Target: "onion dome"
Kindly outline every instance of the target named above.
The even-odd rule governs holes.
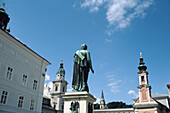
[[[60,68],[58,69],[57,74],[65,74],[65,71],[63,67],[63,59],[60,64]]]
[[[140,73],[141,72],[146,72],[147,67],[146,66],[144,62],[143,61],[142,52],[140,52],[140,62],[138,68]]]

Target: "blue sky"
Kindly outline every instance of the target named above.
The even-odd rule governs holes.
[[[66,71],[66,79],[68,82],[68,89],[70,89],[71,85],[73,69],[73,56],[76,50],[80,49],[82,43],[86,43],[91,54],[92,61],[95,72],[93,75],[90,71],[88,83],[91,92],[95,97],[100,98],[102,89],[103,89],[106,102],[117,101],[122,101],[131,104],[133,103],[132,99],[138,94],[137,86],[139,85],[138,80],[138,73],[139,54],[142,50],[145,64],[148,68],[149,76],[149,83],[152,87],[152,94],[169,94],[165,84],[170,83],[169,75],[170,63],[170,43],[170,1],[168,0],[92,0],[19,0],[1,0],[0,3],[4,2],[6,3],[5,8],[11,19],[8,27],[10,27],[11,31],[10,33],[36,52],[50,61],[53,65],[48,66],[47,74],[50,78],[45,81],[49,83],[56,78],[56,73],[59,67],[59,63],[63,57],[64,63],[64,67]]]

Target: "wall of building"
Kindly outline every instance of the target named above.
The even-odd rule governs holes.
[[[0,32],[0,100],[0,110],[4,113],[10,112],[13,113],[30,113],[32,112],[41,113],[42,104],[43,92],[44,83],[45,77],[45,70],[47,65],[49,65],[48,63],[31,51],[26,47],[17,41],[9,35],[3,31],[1,29]],[[1,102],[3,94],[3,91],[5,91],[8,93],[6,97],[6,101],[5,103]],[[23,101],[22,107],[18,107],[19,98],[20,96],[24,96]],[[8,68],[9,66],[12,70],[12,74],[10,78],[7,75]],[[34,100],[33,110],[30,110],[31,99],[32,100]],[[38,81],[37,82],[37,88],[33,89],[34,80]],[[26,75],[26,82],[23,82],[23,76]]]
[[[94,110],[94,113],[134,113],[134,109],[132,108],[118,108],[116,109],[104,109]]]

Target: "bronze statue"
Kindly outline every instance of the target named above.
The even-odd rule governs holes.
[[[5,11],[4,8],[5,4],[3,3],[0,9],[0,28],[4,30],[6,30],[7,26],[8,23],[10,19],[8,15]]]
[[[91,69],[92,73],[94,73],[94,71],[92,67],[92,64],[90,56],[90,52],[87,51],[87,46],[86,44],[82,44],[81,49],[81,50],[76,51],[76,52],[74,56],[74,65],[73,76],[72,85],[73,91],[85,91],[89,92],[89,89],[87,83],[89,70]]]

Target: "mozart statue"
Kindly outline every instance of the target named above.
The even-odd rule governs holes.
[[[92,67],[92,64],[90,56],[90,52],[87,51],[87,46],[86,44],[82,44],[81,46],[81,50],[76,51],[76,52],[74,56],[74,65],[73,76],[72,85],[73,91],[78,91],[78,92],[82,91],[86,91],[89,92],[89,89],[87,83],[89,70],[93,71],[91,72],[94,73],[94,71]]]

